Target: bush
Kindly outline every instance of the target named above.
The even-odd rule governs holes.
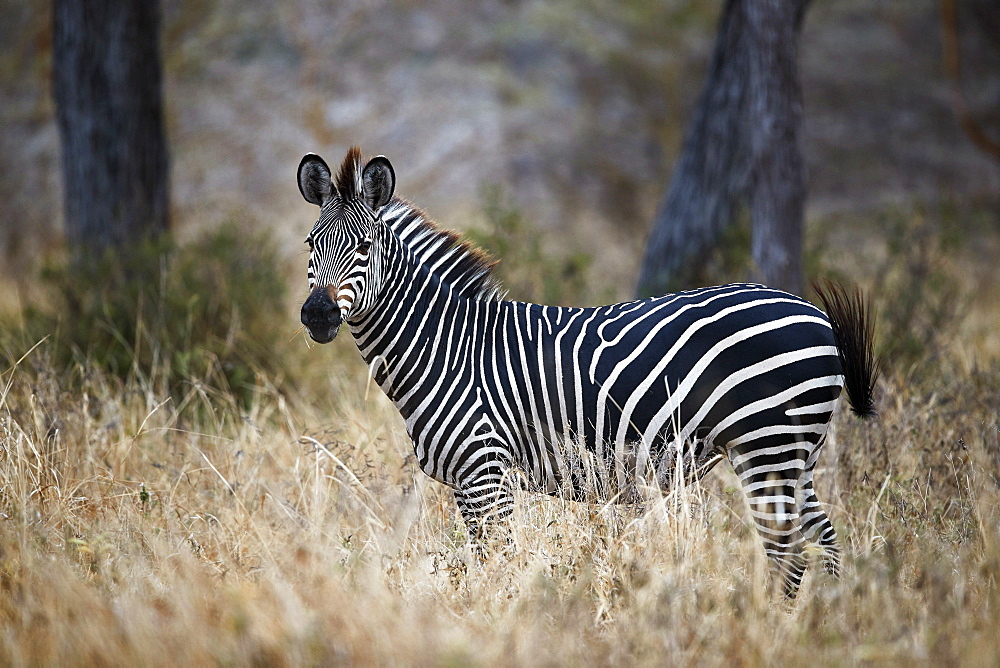
[[[483,211],[486,222],[485,230],[469,230],[465,236],[500,260],[495,269],[511,299],[554,305],[590,305],[604,297],[589,289],[589,271],[592,259],[589,255],[571,249],[559,256],[548,255],[543,249],[541,236],[517,208],[510,204],[500,187],[487,186],[482,191]]]
[[[916,365],[930,368],[939,355],[943,345],[955,331],[964,300],[958,283],[950,271],[949,260],[960,248],[963,236],[954,212],[945,208],[934,215],[919,207],[911,211],[891,210],[882,214],[879,224],[887,236],[887,252],[885,260],[876,267],[874,281],[879,324],[882,329],[879,336],[880,352],[888,367],[904,370]]]
[[[232,224],[207,233],[189,245],[177,247],[167,238],[148,241],[121,255],[112,251],[91,260],[44,268],[42,282],[52,294],[47,308],[29,307],[25,313],[23,334],[28,345],[50,334],[54,340],[53,360],[61,369],[76,366],[101,369],[123,378],[133,375],[166,383],[172,393],[177,393],[181,384],[188,381],[204,382],[229,390],[246,400],[258,373],[277,371],[276,345],[280,335],[275,314],[284,312],[285,284],[279,270],[279,258],[274,242],[264,233],[248,234]]]

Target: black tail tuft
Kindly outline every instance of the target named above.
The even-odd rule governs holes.
[[[825,279],[821,285],[814,282],[813,287],[830,319],[836,344],[843,369],[845,387],[849,404],[856,415],[864,419],[874,417],[876,413],[874,403],[874,386],[880,371],[881,361],[874,353],[874,317],[860,289],[856,287],[851,294],[840,284]]]

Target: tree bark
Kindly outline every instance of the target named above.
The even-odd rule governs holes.
[[[719,25],[711,63],[682,147],[681,155],[648,240],[637,286],[638,296],[660,294],[679,287],[680,274],[686,264],[704,258],[742,204],[747,206],[751,219],[751,254],[756,279],[793,292],[802,291],[801,252],[805,178],[800,146],[802,106],[797,67],[797,41],[808,0],[727,0]]]
[[[123,248],[144,238],[166,232],[169,225],[168,156],[163,127],[162,72],[160,57],[160,7],[158,1],[54,0],[53,29],[53,84],[62,153],[65,226],[72,255],[78,260],[108,248]]]
[[[754,280],[800,295],[803,288],[802,247],[806,178],[801,143],[802,97],[797,64],[797,43],[807,3],[784,0],[756,0],[746,14],[749,29],[756,43],[750,53],[750,90],[746,129],[750,136],[752,175],[748,196],[751,222],[751,254]]]

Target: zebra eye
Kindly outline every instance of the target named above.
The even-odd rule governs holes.
[[[313,250],[314,246],[311,236],[306,238],[305,243],[309,246],[310,250]]]
[[[372,241],[366,239],[361,242],[358,247],[356,252],[367,253],[371,246]]]

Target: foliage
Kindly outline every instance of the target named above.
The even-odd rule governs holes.
[[[877,223],[886,232],[886,256],[874,273],[875,297],[878,309],[880,352],[889,367],[905,370],[915,365],[927,367],[938,358],[942,345],[954,331],[963,302],[958,283],[953,276],[949,261],[961,247],[964,236],[953,207],[942,206],[932,214],[925,206],[907,210],[893,209],[882,213]]]
[[[700,257],[694,258],[680,268],[668,287],[669,292],[706,286],[753,280],[755,266],[751,254],[752,230],[749,212],[745,205],[739,205],[731,222],[723,227],[713,246]],[[807,284],[816,278],[830,275],[830,270],[824,262],[828,247],[827,231],[824,227],[812,232],[804,241],[802,265]]]
[[[484,230],[472,229],[465,234],[474,243],[481,246],[499,260],[496,269],[511,299],[554,305],[592,305],[589,283],[592,258],[584,253],[573,249],[572,244],[564,245],[560,254],[549,254],[544,250],[541,236],[516,207],[509,203],[499,186],[487,186],[482,189],[483,211],[486,224]]]
[[[750,252],[752,231],[749,212],[744,205],[740,205],[735,212],[732,221],[722,228],[714,245],[702,257],[694,258],[681,268],[673,282],[672,290],[677,290],[749,280],[754,268]]]
[[[976,229],[982,227],[981,217],[990,220],[989,213],[974,205],[963,211],[951,203],[942,203],[935,207],[925,204],[886,207],[868,215],[861,215],[854,221],[846,221],[841,217],[819,220],[810,228],[804,258],[808,283],[821,277],[847,284],[863,284],[875,309],[877,354],[882,358],[884,370],[912,377],[937,378],[942,355],[964,319],[977,273],[959,265],[963,256],[974,260],[967,251],[972,234],[992,232]],[[867,236],[867,243],[861,244],[855,240]],[[839,236],[841,248],[833,239]]]
[[[49,334],[54,340],[53,363],[62,368],[78,365],[106,371],[121,378],[155,376],[175,393],[183,381],[206,381],[246,397],[259,372],[275,372],[280,368],[276,356],[278,333],[275,314],[284,312],[285,285],[275,244],[263,233],[246,233],[232,224],[207,233],[192,243],[178,248],[166,237],[147,241],[120,255],[113,252],[74,264],[52,265],[43,270],[42,281],[52,293],[44,309],[33,306],[26,311],[22,341],[34,342]]]

